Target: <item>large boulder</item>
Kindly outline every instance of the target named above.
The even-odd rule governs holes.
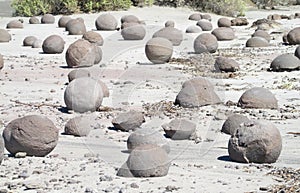
[[[173,53],[173,47],[172,42],[167,39],[159,37],[157,37],[149,40],[146,44],[145,49],[145,53],[147,57],[152,63],[157,64],[161,64],[165,63],[169,61]]]
[[[213,28],[212,23],[206,20],[202,19],[203,20],[198,21],[196,25],[200,27],[202,27],[200,28],[204,31],[211,31]]]
[[[246,47],[268,47],[269,45],[269,43],[265,38],[256,36],[255,37],[251,37],[251,38],[247,40],[246,45]]]
[[[300,59],[300,44],[296,49],[294,54],[296,57]]]
[[[134,130],[141,126],[145,121],[145,120],[144,116],[142,112],[138,112],[133,110],[130,110],[130,111],[123,113],[120,114],[112,120],[112,123],[115,128],[122,131],[127,131]]]
[[[282,139],[279,130],[271,123],[264,121],[250,121],[242,124],[231,137],[228,144],[228,149],[229,155],[232,160],[237,162],[248,163],[273,163],[277,160],[280,155],[282,147]]]
[[[121,34],[124,40],[143,40],[146,34],[146,30],[143,25],[132,25],[134,26],[124,28],[123,30],[122,28]]]
[[[217,23],[218,27],[230,27],[231,25],[231,20],[230,20],[227,18],[223,18],[225,17],[218,19]]]
[[[0,43],[7,42],[8,42],[12,39],[10,34],[4,29],[0,29]]]
[[[89,42],[89,41],[81,39],[79,39],[70,45],[66,52],[66,60],[68,67],[86,67],[93,66],[95,62],[96,57],[95,54],[95,49],[94,45]]]
[[[3,131],[3,135],[6,149],[13,155],[19,152],[24,152],[30,156],[45,156],[51,152],[56,146],[58,141],[58,137],[59,131],[55,126],[51,120],[45,117],[37,115],[31,115],[16,119],[10,122]]]
[[[4,141],[2,136],[0,136],[0,163],[1,165],[3,158],[4,160],[4,148],[5,144],[4,146]]]
[[[95,121],[94,117],[87,115],[86,116],[80,115],[82,116],[78,116],[71,119],[67,122],[64,129],[64,133],[68,135],[73,135],[78,137],[87,136],[94,127],[95,125]]]
[[[124,23],[139,23],[140,21],[138,17],[134,15],[125,15],[121,17],[121,21],[122,25]]]
[[[215,67],[217,71],[230,72],[235,72],[239,70],[239,63],[238,63],[234,60],[226,57],[220,56],[218,58],[217,56],[215,63]]]
[[[300,44],[300,27],[297,27],[293,29],[287,34],[287,39],[289,43],[289,44],[293,45]]]
[[[186,33],[198,33],[202,32],[202,31],[201,27],[192,25],[193,26],[188,26],[186,30]]]
[[[43,41],[42,48],[44,53],[49,54],[59,54],[63,52],[64,48],[65,40],[64,42],[63,38],[58,35],[52,35],[48,37]]]
[[[97,46],[102,46],[104,42],[103,37],[98,33],[94,31],[89,31],[85,33],[84,33],[82,37],[84,39]]]
[[[23,46],[32,46],[33,44],[37,39],[35,36],[28,36],[24,38],[23,42]]]
[[[63,28],[65,28],[67,24],[70,20],[71,20],[73,19],[69,16],[63,16],[59,19],[58,23],[58,27]]]
[[[228,27],[221,27],[214,29],[212,32],[212,34],[216,37],[218,41],[226,41],[233,40],[235,37],[235,33],[233,29]]]
[[[69,82],[70,82],[77,78],[87,77],[91,77],[91,74],[89,70],[83,69],[76,69],[72,70],[70,73],[69,71],[68,78]]]
[[[96,20],[95,23],[97,30],[113,31],[117,29],[117,27],[118,23],[116,19],[113,15],[109,14],[104,14],[100,15]]]
[[[212,53],[216,52],[216,51],[218,48],[218,42],[217,38],[213,35],[208,33],[202,33],[204,34],[200,34],[194,41],[194,47],[195,53],[197,53],[198,54],[207,52]]]
[[[70,32],[69,33],[69,35],[83,35],[86,31],[86,27],[82,18],[76,18],[78,19],[73,19],[69,20],[67,24],[66,25],[66,31]]]
[[[102,56],[103,54],[102,49],[98,46],[97,46],[94,44],[92,44],[93,50],[94,48],[94,53],[95,57],[94,64],[96,64],[100,63],[101,59],[102,61]]]
[[[190,20],[197,21],[198,21],[202,19],[202,17],[201,13],[194,13],[190,15],[188,19]]]
[[[41,21],[42,24],[54,24],[55,22],[55,17],[51,14],[46,14],[42,16]]]
[[[40,24],[40,21],[37,17],[33,16],[29,18],[29,24]]]
[[[198,78],[194,78],[190,80],[185,81],[180,92],[179,93],[176,97],[175,104],[177,104],[183,107],[188,108],[201,107],[201,106],[217,104],[221,103],[221,101],[217,94],[214,91],[214,87],[207,79],[199,77]]]
[[[0,53],[0,70],[3,69],[4,65],[4,60],[2,55]]]
[[[166,38],[167,39],[171,41],[174,47],[175,46],[179,46],[181,43],[183,39],[183,33],[179,30],[173,27],[167,27],[163,28],[153,34],[153,38],[158,37]]]
[[[76,112],[83,113],[88,111],[93,112],[100,108],[103,98],[103,94],[102,89],[99,83],[95,80],[89,77],[81,77],[83,78],[78,78],[69,83],[64,93],[64,100],[66,105],[69,110],[73,110]]]
[[[270,34],[267,32],[263,30],[256,30],[252,35],[252,37],[260,37],[265,38],[269,43],[271,39],[271,38]]]
[[[34,41],[32,45],[32,48],[42,48],[43,42],[42,40],[38,39]]]
[[[291,54],[283,54],[281,55],[276,57],[272,62],[270,66],[270,69],[273,71],[287,71],[296,70],[300,69],[300,60],[295,55]]]
[[[140,146],[149,144],[161,147],[168,153],[170,152],[170,146],[166,138],[160,133],[152,128],[150,128],[144,127],[146,128],[142,128],[138,129],[129,136],[127,140],[127,147],[130,152]]]
[[[247,122],[250,120],[245,116],[238,114],[232,114],[234,115],[230,115],[223,124],[221,130],[221,132],[229,135],[234,135],[237,129],[242,123]]]
[[[8,29],[22,29],[23,27],[23,23],[19,20],[13,20],[9,22],[6,27]]]
[[[272,92],[271,93],[268,89],[260,87],[254,87],[244,92],[240,98],[238,102],[238,106],[242,108],[252,108],[271,109],[276,109],[278,108],[278,104],[277,100]]]
[[[174,140],[185,140],[190,138],[192,134],[196,131],[196,124],[186,119],[181,119],[175,118],[170,122],[166,124],[163,124],[162,127],[164,130],[166,134],[166,136]]]
[[[126,162],[118,171],[117,176],[126,177],[159,177],[166,176],[168,173],[171,161],[169,158],[167,153],[160,147],[153,145],[144,145],[136,148],[131,152]]]

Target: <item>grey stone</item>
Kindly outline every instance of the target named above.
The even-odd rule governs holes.
[[[117,29],[117,27],[118,23],[116,19],[113,15],[109,14],[104,14],[100,15],[96,20],[95,23],[97,30],[113,31]]]
[[[196,124],[186,119],[181,119],[175,118],[170,122],[166,124],[163,124],[162,127],[164,130],[166,134],[166,136],[174,140],[184,140],[189,139],[196,129]]]
[[[64,129],[64,133],[70,135],[79,136],[77,137],[87,136],[94,127],[95,125],[95,119],[94,117],[90,115],[84,115],[86,116],[81,115],[83,116],[78,116],[71,119],[67,122]]]
[[[163,28],[153,34],[153,38],[158,37],[166,38],[167,39],[172,42],[173,46],[179,46],[183,40],[183,33],[179,30],[173,27],[167,27]]]
[[[7,42],[8,42],[12,39],[11,36],[8,31],[4,29],[0,29],[0,43]]]
[[[59,130],[55,126],[51,120],[45,117],[37,115],[31,115],[16,119],[10,122],[4,130],[3,135],[6,149],[13,155],[19,152],[26,152],[30,156],[45,156],[51,152],[56,146],[58,141],[58,134]]]
[[[129,136],[127,140],[127,147],[129,151],[131,151],[140,146],[149,144],[161,147],[168,153],[170,152],[170,146],[166,138],[160,133],[152,128],[149,128],[146,127],[138,129]]]
[[[123,113],[120,114],[112,120],[112,123],[116,129],[123,131],[127,131],[134,130],[141,126],[145,121],[145,120],[144,116],[142,112],[138,112],[133,110],[130,110],[130,111]]]
[[[32,45],[32,48],[42,48],[43,41],[39,39],[38,39],[34,41]]]
[[[134,22],[128,23],[129,22],[125,22],[121,24],[121,29],[123,29],[134,26],[138,25],[142,25],[144,24],[136,23],[132,23]]]
[[[40,24],[40,21],[37,17],[33,16],[31,18],[30,16],[29,23],[30,24]]]
[[[271,38],[270,34],[267,32],[263,30],[256,30],[252,35],[252,37],[260,37],[265,38],[269,43],[271,39]]]
[[[121,17],[121,21],[122,25],[124,23],[139,23],[140,21],[138,17],[134,15],[125,15]]]
[[[254,87],[244,92],[240,98],[238,102],[238,106],[242,108],[252,108],[271,109],[277,109],[278,107],[277,99],[275,98],[274,94],[267,89],[266,88],[258,87]]]
[[[281,55],[276,57],[272,62],[270,66],[270,69],[273,71],[287,71],[296,70],[300,69],[300,62],[299,58],[292,54],[283,54]]]
[[[216,70],[227,72],[235,72],[239,70],[239,63],[238,63],[234,60],[229,58],[220,56],[221,57],[217,57],[215,62],[215,66]]]
[[[64,48],[65,40],[64,42],[63,38],[58,35],[52,35],[48,37],[43,41],[42,48],[44,53],[49,54],[59,54],[63,52]]]
[[[200,28],[204,31],[211,31],[213,28],[212,24],[210,24],[212,23],[206,20],[202,19],[203,20],[198,21],[196,25],[200,27],[202,27]]]
[[[226,41],[233,40],[235,37],[235,33],[233,29],[229,27],[221,27],[214,29],[212,32],[212,34],[216,37],[218,41]]]
[[[23,46],[32,46],[33,44],[37,39],[35,36],[28,36],[24,38],[23,42]]]
[[[102,49],[94,44],[92,44],[92,45],[94,52],[95,57],[94,64],[99,64],[102,59],[103,52],[102,54]]]
[[[173,53],[173,47],[172,42],[167,39],[159,37],[157,37],[149,40],[146,44],[145,49],[145,53],[147,57],[152,63],[157,64],[161,64],[165,63],[169,61]]]
[[[217,23],[218,27],[230,27],[231,25],[231,20],[230,20],[227,18],[222,18],[218,19],[218,21]]]
[[[4,65],[4,59],[2,55],[0,53],[0,70],[3,69]]]
[[[103,94],[102,89],[98,82],[95,80],[89,77],[81,77],[83,78],[78,78],[69,83],[69,84],[66,89],[64,95],[64,100],[66,105],[69,110],[73,110],[80,113],[89,112],[87,111],[93,112],[100,108],[103,98]]]
[[[2,135],[0,137],[0,163],[1,165],[3,158],[4,160],[4,141]]]
[[[269,42],[264,38],[256,36],[257,37],[251,37],[251,38],[247,40],[246,45],[246,47],[267,47],[269,46]]]
[[[289,43],[289,44],[293,45],[300,44],[300,27],[297,27],[295,28],[290,31],[289,32],[287,35],[287,39]]]
[[[296,49],[294,55],[300,59],[300,44]]]
[[[21,23],[19,20],[12,20],[14,21],[10,21],[7,25],[6,28],[9,29],[22,29],[23,27],[22,21]]]
[[[201,27],[197,26],[189,26],[188,28],[187,26],[186,33],[198,33],[202,32],[202,31]]]
[[[69,72],[68,77],[69,82],[70,82],[77,78],[87,77],[91,77],[91,75],[89,71],[85,69],[74,69],[76,70],[71,70],[73,71]]]
[[[230,115],[223,124],[222,127],[221,132],[222,132],[229,135],[234,135],[237,128],[239,128],[240,125],[245,122],[247,122],[250,120],[245,116],[237,114],[232,114],[234,115]]]
[[[216,51],[218,48],[218,42],[217,38],[213,35],[208,33],[202,33],[204,34],[200,34],[194,41],[194,47],[195,53],[197,53],[198,54],[207,52],[212,53],[216,52]]]
[[[96,79],[97,81],[100,85],[102,89],[103,95],[103,97],[109,97],[110,95],[109,89],[108,88],[106,84],[102,81],[98,79]]]
[[[203,106],[217,104],[221,103],[221,101],[217,94],[214,92],[214,88],[212,84],[206,79],[201,77],[197,77],[199,78],[194,78],[190,80],[185,81],[180,92],[179,93],[176,97],[175,104],[177,104],[183,107],[188,108],[200,107]]]
[[[204,14],[201,16],[203,20],[204,19],[209,21],[213,20],[212,19],[211,15],[207,14]]]
[[[202,17],[201,13],[194,13],[190,15],[188,19],[190,20],[197,21],[198,21],[202,19]]]
[[[236,19],[232,19],[231,22],[231,26],[242,26],[250,24],[249,23],[247,19],[248,18],[234,18]]]
[[[276,162],[281,153],[282,145],[282,141],[280,133],[278,129],[271,123],[264,121],[249,121],[241,125],[231,137],[228,144],[228,150],[230,158],[234,161],[245,163],[272,163]]]
[[[86,27],[82,18],[76,18],[78,19],[73,19],[69,20],[67,24],[66,25],[66,31],[70,32],[69,33],[69,35],[83,35],[86,31]]]
[[[91,43],[95,44],[97,46],[102,46],[104,42],[103,37],[98,33],[94,31],[89,31],[85,33],[84,33],[82,37],[84,39],[90,42]]]
[[[55,22],[55,17],[51,14],[46,14],[42,16],[41,21],[42,24],[54,24]]]
[[[146,34],[146,28],[145,30],[144,26],[140,25],[132,25],[134,26],[127,27],[123,29],[122,28],[121,34],[124,40],[143,40]]]
[[[63,28],[65,28],[67,24],[72,18],[69,16],[63,16],[59,19],[58,23],[58,27]]]
[[[165,22],[165,27],[175,27],[175,22],[173,20],[169,20]]]

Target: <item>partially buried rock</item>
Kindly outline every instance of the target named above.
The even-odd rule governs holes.
[[[67,24],[72,18],[69,16],[63,16],[59,19],[58,24],[58,26],[61,28],[65,28]]]
[[[175,22],[173,20],[169,20],[165,22],[165,27],[175,27]]]
[[[30,16],[29,23],[30,24],[40,24],[40,21],[37,17],[33,16],[31,18]]]
[[[210,24],[212,23],[206,20],[201,20],[199,21],[198,21],[196,25],[200,27],[202,27],[200,28],[204,31],[211,31],[213,28],[212,24]]]
[[[267,32],[263,30],[259,30],[255,31],[252,35],[252,37],[260,37],[265,38],[269,43],[271,39],[271,38],[270,34]]]
[[[190,15],[188,19],[190,20],[197,21],[198,21],[202,19],[202,17],[201,13],[194,13]]]
[[[117,117],[112,120],[112,123],[116,129],[123,131],[127,131],[134,130],[141,126],[145,121],[145,120],[144,116],[142,112],[138,112],[133,110],[131,110],[128,112],[122,113],[118,115],[117,116]]]
[[[223,124],[222,127],[221,132],[230,135],[234,135],[236,130],[237,130],[242,123],[247,122],[250,120],[245,116],[237,114],[232,114],[234,115],[229,116]]]
[[[42,47],[44,53],[49,54],[59,54],[63,52],[64,48],[65,41],[58,35],[52,35],[48,37],[44,40]]]
[[[294,55],[300,59],[300,44],[296,49]]]
[[[21,21],[17,20],[12,20],[14,21],[10,21],[7,25],[6,28],[9,29],[22,29],[23,27],[23,25]]]
[[[200,34],[194,41],[194,47],[195,53],[199,54],[204,53],[215,53],[218,48],[218,42],[217,38],[213,35],[208,33],[202,33],[204,34]]]
[[[90,42],[91,43],[95,44],[97,46],[102,46],[104,42],[104,41],[101,35],[98,33],[94,31],[89,31],[85,33],[84,33],[82,37],[84,39]]]
[[[0,53],[0,70],[3,69],[4,65],[4,60],[2,55]]]
[[[11,39],[11,35],[8,33],[9,32],[4,29],[0,29],[0,43],[9,42]]]
[[[214,29],[212,32],[212,34],[216,37],[218,41],[226,41],[233,40],[235,37],[235,33],[233,29],[228,27],[221,27]]]
[[[217,104],[221,103],[221,101],[217,94],[214,91],[214,87],[207,79],[199,77],[198,78],[194,78],[185,82],[184,83],[181,90],[177,96],[176,97],[175,104],[177,104],[183,107],[188,108],[192,108],[204,106],[209,105]]]
[[[246,45],[246,47],[267,47],[269,46],[269,42],[264,38],[256,36],[257,37],[253,37],[247,40]]]
[[[19,152],[26,152],[27,155],[32,156],[45,156],[51,152],[56,146],[58,141],[58,134],[59,130],[55,126],[51,120],[45,117],[37,115],[30,115],[20,118],[16,119],[10,122],[4,130],[3,135],[6,149],[13,155]]]
[[[273,71],[289,71],[296,70],[300,69],[300,62],[299,58],[298,58],[292,54],[283,54],[281,55],[276,57],[272,62],[270,66],[270,69]]]
[[[300,44],[300,27],[297,27],[293,29],[287,34],[287,39],[289,43],[289,44],[293,45]]]
[[[42,24],[54,24],[55,22],[55,17],[51,14],[46,14],[42,16],[41,21]]]
[[[244,92],[240,98],[238,102],[238,106],[242,108],[252,108],[271,109],[276,109],[278,108],[278,104],[277,100],[272,92],[271,93],[268,89],[260,87],[254,87]]]
[[[178,118],[174,119],[169,123],[162,125],[162,127],[164,130],[166,134],[166,136],[174,140],[184,140],[189,139],[196,129],[196,124],[192,122],[185,119],[176,119]]]
[[[189,26],[188,28],[187,26],[186,33],[198,33],[202,32],[202,31],[201,27],[197,26]]]
[[[32,45],[32,48],[41,48],[43,43],[43,41],[39,39],[38,39],[34,41]]]
[[[136,25],[122,29],[121,34],[124,40],[143,40],[146,34],[146,30],[145,30],[144,26],[140,25]]]
[[[95,23],[97,30],[101,30],[112,31],[117,29],[117,25],[118,23],[116,19],[113,15],[109,14],[104,14],[100,15],[96,20]]]
[[[221,57],[217,57],[215,62],[215,66],[216,70],[222,71],[225,72],[235,72],[239,70],[239,63],[238,63],[234,60],[229,58],[220,56]]]
[[[130,152],[140,146],[149,144],[161,147],[168,153],[170,152],[170,146],[166,138],[160,133],[152,128],[150,128],[144,127],[146,128],[142,128],[138,129],[129,136],[127,140],[127,147]]]
[[[158,31],[153,34],[153,38],[158,37],[166,38],[167,39],[172,42],[173,46],[179,46],[183,40],[183,35],[181,31],[173,27],[165,27]]]
[[[73,19],[69,20],[67,24],[66,25],[66,31],[70,32],[69,33],[69,35],[83,35],[86,31],[86,27],[84,23],[83,19],[79,18],[75,19]]]
[[[146,44],[145,48],[145,52],[147,57],[152,63],[157,64],[161,64],[165,63],[169,61],[173,53],[173,47],[172,42],[171,42],[167,39],[159,37],[157,37],[149,40]]]
[[[23,46],[32,46],[33,44],[37,39],[35,36],[28,36],[24,38],[23,42]]]
[[[249,121],[242,124],[231,137],[228,144],[228,150],[230,158],[234,161],[245,163],[272,163],[276,162],[281,153],[282,147],[282,139],[279,130],[271,123],[264,121]]]
[[[231,25],[231,20],[230,20],[227,18],[220,18],[217,23],[218,27],[230,27]]]
[[[64,133],[70,135],[79,136],[77,137],[87,136],[94,127],[95,121],[94,117],[88,115],[84,116],[83,115],[81,116],[75,117],[71,119],[67,122],[65,126]]]
[[[84,77],[82,78],[78,78],[69,83],[69,84],[66,89],[64,95],[64,100],[66,105],[69,110],[73,110],[80,113],[89,112],[87,111],[93,112],[100,108],[103,98],[103,94],[102,89],[99,83],[95,80],[89,77]]]
[[[118,171],[117,176],[126,177],[159,177],[166,176],[168,173],[170,165],[170,160],[167,153],[160,147],[153,145],[144,145],[136,148],[131,152],[126,162]]]
[[[70,82],[77,78],[87,77],[91,77],[90,71],[85,69],[74,69],[76,70],[71,70],[73,71],[69,72],[68,77],[69,82]]]

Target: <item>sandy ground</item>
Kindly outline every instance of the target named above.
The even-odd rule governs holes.
[[[272,60],[281,53],[293,53],[296,47],[282,45],[282,33],[300,25],[300,19],[278,21],[281,25],[269,31],[272,35],[271,46],[267,48],[245,48],[245,43],[256,28],[250,28],[252,22],[273,13],[290,15],[300,11],[300,6],[273,11],[247,11],[246,16],[250,22],[249,26],[235,27],[237,39],[227,42],[220,42],[218,52],[212,55],[198,56],[200,63],[211,63],[214,57],[220,55],[227,56],[237,60],[241,65],[241,70],[228,78],[228,74],[211,72],[209,65],[204,72],[175,59],[186,59],[192,55],[194,38],[200,34],[184,35],[184,40],[179,47],[174,47],[174,63],[159,65],[151,65],[144,53],[144,46],[155,31],[163,27],[166,20],[175,20],[177,28],[183,31],[196,22],[186,19],[194,11],[184,8],[133,8],[128,11],[111,12],[119,21],[122,15],[134,14],[147,23],[147,35],[144,40],[131,42],[123,41],[120,32],[98,32],[104,37],[103,59],[99,65],[88,68],[95,76],[99,76],[109,87],[110,97],[103,100],[103,106],[111,107],[112,110],[93,113],[97,123],[89,136],[80,138],[60,134],[58,146],[45,158],[28,157],[21,159],[6,157],[0,167],[0,188],[13,192],[186,192],[260,192],[274,184],[284,183],[281,179],[267,174],[271,169],[286,167],[299,168],[299,137],[288,132],[300,132],[299,124],[300,110],[300,71],[274,73],[267,70]],[[66,68],[64,54],[52,55],[43,54],[41,49],[35,49],[21,46],[25,36],[33,35],[42,40],[53,34],[61,35],[66,42],[65,49],[80,36],[70,36],[56,24],[40,25],[29,25],[28,18],[24,18],[24,29],[11,29],[12,42],[0,44],[0,53],[4,55],[5,65],[0,74],[0,117],[3,127],[16,118],[31,114],[45,115],[52,120],[62,133],[66,122],[77,114],[65,112],[63,96],[67,81],[67,75],[72,69]],[[197,131],[201,137],[201,141],[170,141],[172,164],[167,176],[159,178],[122,178],[116,176],[116,170],[127,160],[126,141],[130,134],[109,129],[113,117],[118,113],[131,109],[143,110],[147,116],[145,125],[153,127],[162,132],[161,124],[168,122],[174,117],[186,117],[197,123]],[[283,149],[278,161],[271,165],[242,164],[229,161],[227,147],[229,136],[219,132],[226,116],[232,112],[238,112],[246,115],[250,118],[270,120],[279,128],[283,139]],[[236,103],[244,91],[255,86],[260,86],[270,89],[275,95],[279,103],[280,110],[254,110],[222,105],[208,106],[196,110],[174,109],[175,113],[167,112],[165,106],[174,100],[184,81],[199,75],[205,76],[214,83],[216,91],[224,103],[230,100]],[[88,30],[95,30],[94,21],[100,13],[71,16],[84,18]],[[5,28],[7,23],[15,18],[0,18],[0,28]],[[212,14],[214,28],[220,16]],[[55,16],[57,21],[61,16]]]

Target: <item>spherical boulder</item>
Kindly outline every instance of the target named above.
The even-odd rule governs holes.
[[[252,35],[252,37],[260,37],[265,38],[269,43],[271,39],[271,38],[270,34],[267,32],[263,30],[256,30]]]
[[[24,38],[23,42],[23,46],[32,46],[33,44],[37,39],[35,36],[28,36]]]
[[[174,47],[175,46],[179,46],[183,40],[183,33],[179,30],[173,27],[165,27],[158,31],[153,34],[153,38],[158,37],[159,37],[165,38],[171,41]]]
[[[271,123],[264,121],[248,121],[239,126],[235,133],[231,137],[228,144],[228,150],[230,158],[234,161],[244,163],[272,163],[276,162],[281,153],[282,147],[282,139],[279,130]]]
[[[10,34],[4,29],[0,29],[0,43],[8,42],[12,39]]]
[[[84,39],[97,46],[102,46],[104,42],[103,37],[98,33],[94,31],[87,31],[89,32],[85,32],[82,37]]]
[[[175,22],[173,20],[169,20],[165,22],[165,27],[175,27]]]
[[[136,25],[122,29],[121,34],[124,40],[143,40],[146,34],[146,32],[145,28],[141,25]]]
[[[97,30],[101,30],[110,31],[116,30],[117,28],[118,23],[116,19],[113,15],[109,14],[104,14],[100,15],[96,20],[95,23]]]
[[[124,28],[131,27],[137,25],[143,25],[139,23],[132,23],[134,22],[128,23],[129,22],[125,22],[121,24],[121,29],[126,29]]]
[[[10,21],[7,25],[6,28],[9,29],[22,29],[23,27],[23,25],[21,21],[17,20],[12,20],[14,21]]]
[[[216,37],[218,41],[226,41],[233,40],[235,37],[235,33],[233,29],[228,27],[221,27],[214,29],[212,32],[212,34]]]
[[[200,34],[194,41],[194,47],[195,53],[199,54],[202,53],[206,52],[213,53],[218,49],[218,42],[217,38],[213,35],[208,33],[202,33],[204,34]]]
[[[175,118],[170,122],[166,124],[163,124],[162,127],[163,128],[165,132],[167,137],[171,138],[173,140],[185,140],[190,138],[192,134],[196,131],[196,124],[186,119],[181,119]]]
[[[203,20],[204,19],[209,21],[213,20],[212,19],[211,15],[207,14],[204,14],[201,16]]]
[[[71,119],[67,122],[64,129],[64,133],[68,135],[73,135],[78,137],[87,136],[94,127],[95,123],[95,121],[94,117],[87,115],[86,116],[80,115],[82,116],[78,116]]]
[[[34,41],[32,45],[32,48],[42,48],[43,41],[39,39],[38,39]]]
[[[167,153],[160,147],[153,145],[144,145],[136,148],[131,152],[126,162],[118,171],[117,176],[126,177],[162,177],[167,175],[170,167],[171,161],[169,158]]]
[[[283,54],[279,56],[278,56],[271,62],[270,69],[273,71],[287,71],[296,70],[300,69],[300,60],[295,55],[291,54]]]
[[[124,23],[139,23],[140,21],[138,17],[134,15],[125,15],[121,17],[121,21],[122,25]]]
[[[236,130],[237,130],[242,123],[247,122],[250,120],[245,116],[238,114],[234,114],[230,116],[229,116],[223,124],[221,130],[221,132],[229,135],[234,135]]]
[[[29,24],[40,24],[40,21],[37,17],[33,16],[29,18]]]
[[[64,100],[66,105],[69,110],[73,110],[80,113],[89,112],[87,111],[93,112],[97,110],[100,106],[102,102],[103,98],[103,94],[102,89],[98,82],[95,80],[89,77],[83,77],[81,78],[77,78],[71,82],[69,84],[66,89],[64,93]]]
[[[93,78],[97,80],[97,82],[100,84],[103,94],[104,99],[105,97],[109,97],[110,95],[110,94],[109,90],[107,86],[104,82],[99,79]]]
[[[59,54],[63,52],[64,48],[65,41],[58,35],[52,35],[48,37],[43,41],[42,48],[44,53],[49,54]]]
[[[94,63],[95,64],[101,63],[100,62],[102,59],[102,54],[103,56],[102,49],[101,48],[93,44],[90,46],[92,46],[94,51],[93,50],[95,58]]]
[[[206,20],[202,19],[203,20],[198,21],[196,25],[200,27],[202,27],[200,28],[204,31],[211,31],[213,28],[212,24],[210,24],[212,23]]]
[[[85,69],[76,69],[72,70],[70,73],[69,71],[68,78],[69,82],[70,82],[77,78],[87,77],[91,77],[90,71],[89,71]]]
[[[189,26],[188,28],[187,26],[186,33],[198,33],[202,32],[202,31],[201,27],[197,26]]]
[[[2,135],[0,137],[0,163],[1,165],[3,158],[4,160],[4,145],[5,147],[4,142]]]
[[[51,120],[45,117],[37,115],[30,115],[20,118],[16,119],[10,122],[3,131],[3,135],[6,149],[13,155],[19,152],[26,152],[27,155],[32,156],[45,156],[51,152],[56,146],[58,141],[58,137],[59,131],[55,126]]]
[[[217,23],[218,27],[230,27],[231,25],[231,20],[230,20],[227,18],[222,18],[218,19],[218,21]]]
[[[146,128],[142,128],[138,129],[131,134],[128,138],[127,141],[127,147],[130,152],[140,146],[149,144],[161,147],[168,153],[170,152],[170,146],[166,138],[160,133],[152,128],[150,128],[144,127]]]
[[[296,49],[294,55],[300,59],[300,44]]]
[[[4,60],[2,55],[0,53],[0,70],[3,69],[4,65]]]
[[[247,40],[246,45],[246,47],[268,47],[269,45],[269,43],[265,38],[256,36],[257,37],[251,37],[251,38]]]
[[[72,18],[69,16],[63,16],[59,19],[58,23],[58,27],[63,28],[65,28],[67,24]]]
[[[46,14],[42,16],[41,21],[42,24],[54,24],[55,22],[55,17],[51,14]]]
[[[182,88],[176,97],[175,104],[179,105],[185,108],[192,108],[204,106],[209,105],[217,104],[221,103],[221,101],[217,94],[214,91],[214,87],[207,79],[199,77],[198,78],[194,78],[190,80],[185,81],[182,86]]]
[[[173,53],[173,47],[172,42],[167,39],[159,37],[157,37],[149,40],[146,44],[145,48],[145,52],[147,57],[152,63],[157,64],[161,64],[165,63],[169,61]]]
[[[217,57],[215,63],[215,67],[217,71],[230,72],[235,72],[239,70],[239,63],[238,63],[234,60],[226,57],[220,56],[221,57]]]
[[[145,121],[145,119],[143,113],[138,111],[130,110],[130,111],[123,113],[120,114],[112,120],[112,123],[115,128],[122,131],[127,131],[134,130],[141,126]]]
[[[73,19],[69,20],[67,24],[66,25],[66,31],[70,32],[69,33],[69,35],[83,35],[86,31],[86,27],[83,20],[81,18],[77,19],[79,18],[75,19]]]
[[[293,29],[287,34],[287,39],[289,43],[289,44],[293,45],[300,44],[300,27],[297,27]]]
[[[70,45],[66,52],[66,60],[68,67],[86,67],[93,66],[95,62],[96,57],[95,54],[95,47],[89,42],[87,40],[79,39]]]
[[[242,108],[252,108],[271,109],[276,109],[278,108],[278,104],[277,100],[272,92],[271,93],[268,89],[260,87],[254,87],[244,92],[240,98],[238,102],[238,106]]]
[[[190,15],[188,19],[190,20],[197,21],[198,21],[202,19],[202,17],[201,13],[194,13]]]

